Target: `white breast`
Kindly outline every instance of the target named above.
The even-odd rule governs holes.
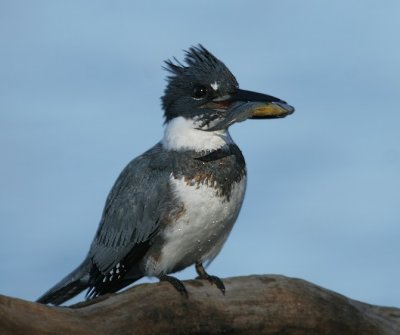
[[[218,196],[214,185],[200,184],[189,186],[188,182],[183,179],[175,179],[172,175],[170,181],[173,190],[178,200],[182,202],[184,206],[184,212],[175,223],[171,223],[164,233],[165,243],[161,251],[161,256],[156,262],[148,261],[146,267],[146,271],[148,275],[156,275],[173,272],[176,265],[185,262],[185,266],[189,266],[197,261],[205,262],[210,261],[218,254],[230,232],[235,221],[239,213],[244,196],[246,185],[246,177],[244,176],[240,182],[234,184],[228,202],[227,198]]]

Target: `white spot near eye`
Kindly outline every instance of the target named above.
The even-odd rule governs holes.
[[[219,87],[219,83],[217,82],[212,83],[210,86],[214,89],[212,90],[217,91]]]

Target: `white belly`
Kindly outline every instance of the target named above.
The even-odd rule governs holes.
[[[235,221],[239,213],[244,196],[246,185],[246,176],[243,176],[241,181],[233,185],[229,199],[217,194],[217,189],[210,185],[205,184],[188,185],[189,183],[183,179],[176,179],[171,176],[171,187],[178,200],[184,205],[183,212],[175,223],[171,223],[164,232],[164,238],[165,242],[161,250],[161,254],[157,261],[149,259],[146,265],[146,271],[148,275],[158,275],[173,272],[190,265],[198,261],[202,262],[211,261],[218,254],[230,232]]]

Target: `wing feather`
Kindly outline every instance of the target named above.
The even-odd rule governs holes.
[[[101,273],[106,274],[127,256],[129,252],[137,246],[149,241],[159,228],[160,220],[167,202],[169,171],[165,169],[166,163],[159,159],[161,149],[160,145],[156,145],[146,153],[131,161],[121,173],[113,187],[107,199],[99,227],[89,252],[91,259]]]

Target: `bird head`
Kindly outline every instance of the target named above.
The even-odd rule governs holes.
[[[243,121],[247,119],[261,119],[282,118],[294,112],[294,108],[284,101],[269,95],[240,89],[235,77],[223,63],[201,45],[187,49],[184,64],[175,59],[165,61],[165,68],[170,74],[167,79],[168,83],[162,98],[162,103],[166,123],[177,117],[193,120],[196,124],[197,129],[208,131],[224,130],[234,123]]]

